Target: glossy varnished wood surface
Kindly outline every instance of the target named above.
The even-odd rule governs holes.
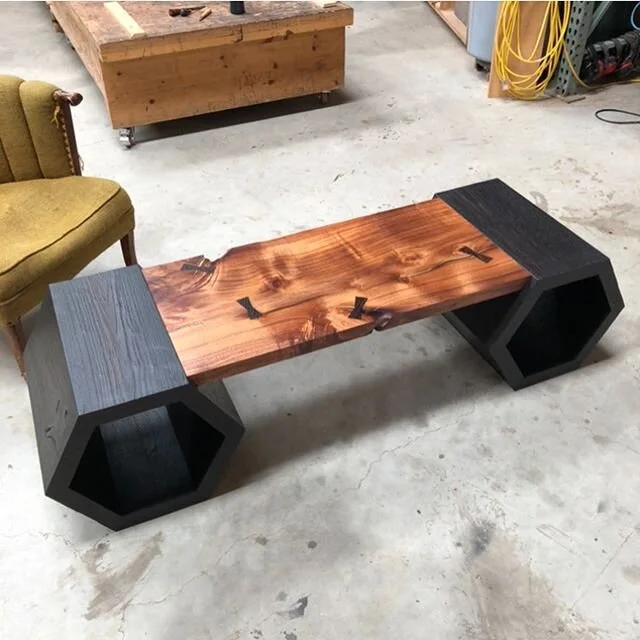
[[[215,262],[201,256],[145,269],[143,272],[189,381],[199,384],[210,380],[232,375],[383,329],[520,290],[530,278],[528,273],[445,203],[434,200],[231,250]],[[357,296],[367,298],[361,318],[350,317]],[[260,316],[254,320],[238,301],[246,297]]]

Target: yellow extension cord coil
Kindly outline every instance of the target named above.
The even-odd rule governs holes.
[[[569,23],[571,1],[547,1],[544,18],[541,22],[535,42],[530,51],[523,51],[521,41],[521,15],[522,3],[517,1],[502,1],[500,5],[497,21],[492,64],[498,77],[506,91],[513,97],[525,100],[534,100],[542,96],[550,83],[564,51],[564,39]],[[512,68],[514,59],[520,63],[521,72],[517,72]]]

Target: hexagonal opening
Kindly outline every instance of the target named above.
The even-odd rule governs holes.
[[[183,403],[174,403],[167,406],[159,407],[96,426],[69,487],[121,516],[196,490],[224,440],[224,436]]]
[[[452,312],[477,339],[483,343],[487,342],[495,331],[504,318],[510,311],[521,292],[516,292],[465,307]]]
[[[610,312],[610,306],[599,277],[595,276],[546,291],[539,297],[531,311],[506,346],[525,378],[526,377],[574,360]]]

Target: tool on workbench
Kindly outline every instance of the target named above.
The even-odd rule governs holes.
[[[179,17],[177,16],[185,17],[190,16],[192,12],[204,9],[206,5],[200,5],[196,6],[169,8],[168,12],[171,17]]]
[[[230,4],[230,13],[234,15],[241,15],[245,13],[245,5],[244,1],[230,1],[229,6]]]
[[[199,20],[200,21],[202,21],[212,13],[212,9],[209,7],[203,9],[200,15]]]

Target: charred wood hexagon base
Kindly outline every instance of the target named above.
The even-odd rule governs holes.
[[[45,493],[52,498],[116,530],[210,498],[218,476],[243,435],[243,427],[221,381],[207,390],[209,398],[188,382],[138,266],[51,285],[25,353],[28,381]]]
[[[622,310],[624,305],[610,261],[607,257],[499,180],[491,180],[438,194],[438,198],[447,203],[515,260],[531,274],[531,281],[522,291],[450,312],[444,315],[498,371],[514,389],[518,389],[567,372],[577,368]]]

